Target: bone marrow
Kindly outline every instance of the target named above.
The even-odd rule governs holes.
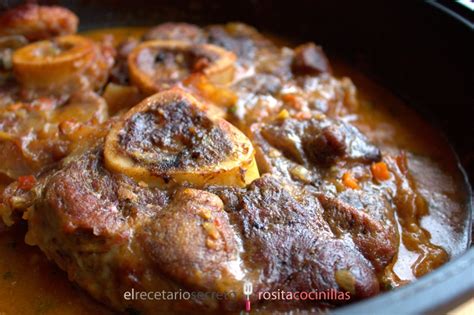
[[[147,41],[137,46],[130,54],[128,58],[129,71],[131,81],[135,84],[145,93],[150,94],[168,88],[185,79],[192,73],[201,73],[208,77],[211,82],[218,84],[225,84],[232,81],[234,70],[234,63],[236,59],[234,54],[217,46],[207,44],[199,45],[194,45],[187,42],[179,41],[167,41],[156,40],[152,41]]]

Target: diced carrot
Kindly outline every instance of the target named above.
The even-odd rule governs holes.
[[[212,215],[211,216],[211,211],[208,209],[202,208],[204,209],[201,209],[199,213],[198,213],[200,217],[206,220],[207,220],[211,219]]]
[[[302,109],[302,105],[297,95],[293,94],[283,94],[282,97],[283,101],[287,104],[293,108],[297,110],[301,110]]]
[[[25,106],[24,105],[23,103],[14,103],[10,105],[8,109],[9,110],[15,111],[20,109]]]
[[[354,189],[358,189],[361,187],[359,187],[357,179],[354,178],[351,173],[347,172],[343,174],[342,180],[344,185],[349,188]]]
[[[18,188],[24,190],[29,190],[34,187],[34,186],[36,182],[36,178],[32,175],[27,175],[29,176],[20,176],[18,179]]]
[[[60,132],[65,135],[70,135],[74,133],[81,124],[74,119],[69,119],[61,122],[58,127]]]
[[[233,106],[237,102],[238,98],[236,94],[231,90],[227,88],[223,87],[218,87],[213,84],[200,72],[196,72],[183,81],[184,85],[192,88],[197,89],[197,92],[206,98],[210,99],[218,105],[229,107]]]
[[[371,170],[374,177],[376,179],[380,181],[388,180],[390,177],[390,173],[388,169],[387,164],[384,162],[376,162],[378,163],[373,163],[371,166]]]
[[[309,112],[297,112],[299,113],[295,114],[295,118],[301,120],[307,119],[311,118],[311,113]]]

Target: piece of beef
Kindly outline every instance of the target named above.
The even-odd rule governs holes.
[[[352,298],[361,298],[378,293],[379,286],[371,265],[351,243],[334,235],[323,216],[323,210],[318,200],[308,194],[291,192],[272,176],[267,175],[255,181],[245,190],[214,188],[214,192],[220,196],[227,208],[232,222],[236,224],[241,232],[244,249],[243,260],[255,278],[261,281],[254,281],[255,292],[284,290],[291,291],[304,291],[337,289],[347,291],[348,287],[341,287],[336,275],[340,271],[348,272],[353,286]]]
[[[195,25],[186,23],[179,23],[167,22],[169,23],[164,23],[150,29],[143,35],[143,40],[173,40],[184,41],[196,44],[200,44],[205,42],[206,38],[206,34],[202,29]]]
[[[321,128],[317,137],[310,136],[307,132],[302,138],[303,147],[310,161],[316,164],[321,164],[325,165],[330,164],[337,158],[345,158],[352,161],[365,163],[378,161],[382,158],[380,150],[369,142],[367,138],[363,135],[353,126],[340,120],[329,121],[320,123]]]
[[[39,246],[45,254],[67,272],[70,279],[76,282],[95,298],[121,311],[131,308],[153,314],[157,307],[164,311],[200,312],[199,310],[221,308],[220,302],[209,295],[180,303],[170,300],[124,300],[124,292],[133,289],[143,291],[175,291],[179,289],[193,291],[238,292],[233,301],[227,301],[229,307],[239,301],[244,271],[239,270],[239,237],[230,224],[221,202],[217,196],[203,190],[183,189],[172,193],[137,183],[124,175],[111,173],[104,167],[102,144],[98,147],[65,161],[63,166],[40,180],[36,188],[38,194],[33,206],[27,213],[28,221],[28,232],[26,239],[29,244]]]
[[[283,83],[281,79],[274,75],[268,74],[256,74],[246,78],[236,83],[233,88],[236,92],[253,94],[256,95],[275,95],[282,89]]]
[[[322,73],[332,73],[332,71],[328,60],[321,47],[317,46],[313,43],[307,43],[294,48],[294,55],[292,65],[292,69],[295,74],[310,75],[318,75]]]
[[[238,261],[240,248],[237,235],[229,221],[222,202],[216,195],[205,191],[187,188],[176,192],[172,202],[165,210],[158,213],[149,224],[140,229],[138,237],[143,244],[145,252],[149,254],[152,261],[171,278],[185,285],[205,291],[220,292],[223,288],[228,287],[232,276],[225,274],[232,270],[227,268],[227,264]]]
[[[5,11],[0,17],[0,36],[17,35],[25,36],[29,40],[33,41],[46,39],[61,35],[74,34],[77,30],[79,19],[75,14],[66,8],[55,6],[42,6],[32,3],[27,3]]]
[[[396,253],[398,245],[398,235],[393,215],[394,208],[389,201],[391,197],[387,190],[375,187],[368,182],[364,184],[361,190],[338,188],[343,190],[338,192],[333,183],[339,180],[338,173],[333,174],[331,166],[338,166],[350,172],[360,165],[366,165],[381,159],[380,150],[373,145],[354,127],[342,121],[322,117],[309,119],[297,119],[289,118],[276,120],[272,123],[265,123],[254,125],[251,130],[253,142],[256,148],[260,171],[270,173],[280,178],[290,185],[303,186],[318,198],[322,206],[322,216],[336,235],[341,238],[350,238],[365,257],[370,260],[377,271],[381,272],[392,260]],[[362,172],[369,172],[362,167]]]
[[[391,262],[397,251],[398,245],[398,236],[393,215],[393,210],[389,203],[382,198],[377,194],[369,193],[353,190],[346,190],[336,198],[320,193],[316,194],[324,210],[323,216],[333,232],[341,238],[347,233],[365,257],[370,260],[377,271],[382,272],[385,267]]]
[[[219,26],[212,26],[207,29],[208,39],[207,41],[212,44],[225,48],[225,49],[233,52],[237,55],[239,59],[249,61],[255,58],[256,49],[255,44],[246,34],[236,34],[234,35],[228,32],[225,27]]]
[[[208,43],[222,47],[227,50],[234,52],[238,58],[238,64],[247,67],[251,66],[254,62],[258,64],[258,60],[262,57],[266,57],[271,56],[265,51],[275,49],[275,47],[272,43],[256,30],[250,26],[242,23],[229,23],[225,25],[214,25],[210,26],[205,29],[207,36],[207,43]]]
[[[255,124],[250,128],[251,138],[257,150],[257,161],[264,172],[277,172],[281,174],[287,174],[289,169],[300,165],[309,170],[318,173],[340,161],[347,163],[369,163],[381,160],[380,150],[369,142],[356,128],[342,121],[319,116],[306,119],[289,118],[283,119],[278,119],[270,123]],[[280,162],[282,158],[287,159],[285,163]]]
[[[139,44],[139,40],[132,38],[128,38],[119,44],[117,48],[117,55],[115,59],[115,62],[111,70],[110,77],[110,81],[117,84],[126,85],[130,84],[129,80],[128,65],[128,56],[133,49]]]

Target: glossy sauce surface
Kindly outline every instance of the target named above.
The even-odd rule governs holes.
[[[349,66],[331,59],[337,77],[344,76],[350,77],[357,87],[361,105],[354,113],[346,117],[383,150],[389,151],[403,149],[409,157],[409,167],[413,174],[413,180],[426,201],[425,209],[426,213],[398,213],[402,233],[398,256],[388,272],[394,283],[402,285],[431,270],[445,262],[440,260],[429,266],[420,264],[428,253],[426,247],[441,247],[449,258],[459,255],[465,250],[468,244],[466,200],[462,178],[456,160],[447,143],[436,130],[405,104],[383,88]],[[12,230],[0,232],[0,313],[13,314],[109,314],[108,310],[90,298],[80,289],[68,280],[64,272],[46,259],[39,249],[25,245],[24,240],[25,226],[17,225]],[[95,40],[106,36],[113,36],[115,44],[128,37],[139,37],[145,29],[137,28],[118,28],[95,31],[86,34]],[[408,226],[418,227],[408,232]]]

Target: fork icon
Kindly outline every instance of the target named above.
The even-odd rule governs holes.
[[[248,282],[245,282],[243,286],[243,292],[246,297],[245,306],[245,308],[246,312],[250,312],[251,308],[250,295],[251,295],[253,291],[253,287],[252,283]]]

